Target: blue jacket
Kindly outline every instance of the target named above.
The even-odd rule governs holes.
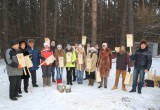
[[[150,52],[148,48],[142,49],[141,50],[140,48],[136,50],[135,54],[130,57],[132,58],[130,59],[135,60],[135,67],[141,68],[149,70],[151,66],[152,62],[152,57],[151,50]]]
[[[32,55],[32,59],[33,67],[30,68],[30,72],[31,71],[35,70],[33,71],[38,70],[39,67],[38,67],[40,64],[40,51],[38,49],[34,48],[33,51],[28,45],[27,49],[30,55],[31,54]]]

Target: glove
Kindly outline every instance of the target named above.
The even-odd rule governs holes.
[[[131,68],[128,68],[128,72],[130,73],[131,72]]]

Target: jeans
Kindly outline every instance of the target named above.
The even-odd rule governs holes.
[[[77,70],[77,82],[83,82],[83,75],[84,71]]]
[[[52,66],[52,78],[54,78],[55,72],[55,66]]]
[[[62,66],[60,71],[60,69],[57,65],[56,68],[57,74],[56,78],[57,80],[61,79],[62,80],[63,69]]]
[[[140,79],[138,85],[138,91],[142,91],[141,90],[144,84],[144,80],[145,72],[144,73],[145,69],[140,68],[136,68],[135,66],[133,76],[133,81],[132,90],[136,91],[137,84],[137,80],[140,73]]]

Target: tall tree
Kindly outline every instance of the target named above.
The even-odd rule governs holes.
[[[53,6],[55,6],[54,15],[54,21],[53,32],[54,40],[56,40],[57,32],[57,23],[58,19],[57,21],[58,17],[58,0],[53,0],[55,1],[55,5]]]
[[[127,13],[127,0],[123,0],[123,6],[122,4],[123,8],[122,14],[123,12],[122,16],[122,20],[121,31],[121,40],[120,44],[122,45],[126,45],[125,44],[126,39],[125,41],[126,35],[126,27]]]
[[[82,36],[84,36],[84,23],[85,11],[85,0],[82,0]]]
[[[133,0],[128,0],[128,33],[130,34],[134,34],[134,28],[133,15]]]
[[[97,0],[92,0],[92,40],[91,44],[92,46],[96,44],[97,38]]]

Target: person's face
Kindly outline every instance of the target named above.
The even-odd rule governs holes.
[[[27,48],[26,47],[25,43],[21,43],[20,47],[23,49]]]
[[[107,47],[103,45],[102,48],[105,50]]]
[[[123,51],[125,51],[125,47],[123,46],[121,46],[120,50]]]
[[[88,42],[87,47],[90,47],[90,44]]]
[[[95,47],[97,49],[100,47],[96,44]]]
[[[62,48],[60,47],[56,48],[60,51]]]
[[[141,44],[141,49],[145,49],[146,48],[146,44]]]
[[[34,43],[32,42],[27,44],[32,48],[34,47]]]
[[[12,48],[16,50],[20,49],[19,48],[19,44],[15,44],[17,45],[13,45]]]
[[[55,46],[55,41],[52,41],[51,44],[51,46]]]

